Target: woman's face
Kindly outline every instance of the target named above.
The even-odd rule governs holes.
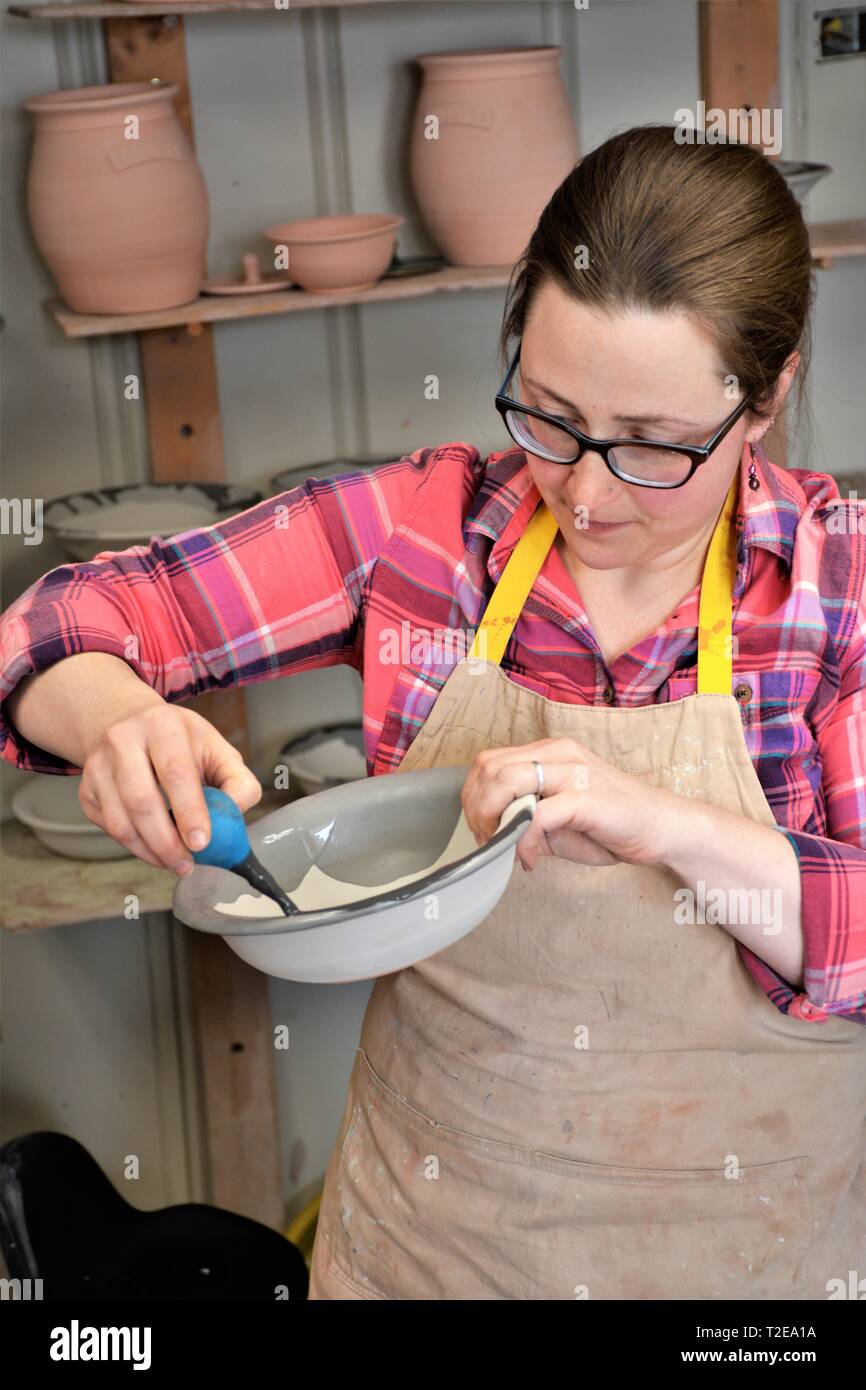
[[[524,332],[516,383],[521,401],[560,416],[595,438],[638,437],[704,446],[738,402],[740,391],[732,398],[724,393],[726,367],[718,361],[713,347],[685,315],[632,312],[601,314],[573,300],[549,281],[538,290]],[[715,451],[684,486],[670,490],[643,488],[618,480],[599,455],[588,451],[572,466],[564,466],[527,453],[530,471],[540,494],[556,518],[566,545],[582,564],[594,569],[633,568],[687,551],[715,522],[741,456],[744,440],[759,438],[765,427],[745,412]]]

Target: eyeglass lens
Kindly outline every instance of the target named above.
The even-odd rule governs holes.
[[[632,478],[653,483],[671,485],[682,481],[689,475],[692,465],[688,456],[659,448],[631,444],[617,446],[610,451],[610,459],[617,471]],[[554,462],[568,463],[576,461],[579,451],[578,443],[571,435],[549,421],[525,414],[517,410],[508,410],[507,415],[509,429],[517,442],[532,453]]]

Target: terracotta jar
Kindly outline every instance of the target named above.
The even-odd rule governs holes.
[[[196,298],[204,276],[208,223],[208,193],[191,145],[175,113],[172,100],[178,90],[176,84],[137,82],[49,92],[24,103],[35,114],[36,128],[28,181],[28,207],[34,238],[55,279],[61,296],[72,310],[99,313],[147,311],[186,303]]]
[[[561,47],[539,47],[468,50],[418,55],[423,75],[412,131],[411,176],[417,199],[430,233],[448,260],[457,265],[511,265],[523,251],[544,205],[577,161],[577,136],[559,69]]]

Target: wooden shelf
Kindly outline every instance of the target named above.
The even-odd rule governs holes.
[[[46,307],[67,337],[78,338],[188,326],[194,332],[194,325],[317,310],[346,305],[395,301],[446,292],[503,288],[508,284],[509,270],[505,267],[446,267],[425,275],[381,280],[369,289],[314,294],[292,289],[271,294],[227,296],[204,295],[184,305],[156,311],[112,314],[84,314],[71,310],[57,297],[46,302]],[[829,268],[836,258],[866,255],[866,219],[852,219],[843,221],[811,224],[809,230],[813,258],[824,268]]]
[[[508,283],[509,270],[505,267],[446,267],[428,274],[382,280],[368,289],[313,294],[291,289],[270,294],[228,296],[204,295],[188,304],[156,311],[118,314],[81,314],[71,310],[59,298],[46,301],[46,307],[68,338],[76,338],[161,329],[324,309],[337,306],[394,301],[445,292],[502,288]]]
[[[30,829],[14,820],[4,820],[0,829],[0,925],[11,934],[78,923],[123,918],[125,897],[133,893],[139,897],[139,914],[170,911],[176,878],[173,873],[151,867],[135,857],[103,861],[70,859],[56,854],[44,847]],[[245,817],[249,824],[293,797],[266,790],[260,802]]]
[[[823,268],[830,268],[835,258],[858,256],[866,255],[866,218],[809,224],[810,243],[813,258],[819,262]]]
[[[28,828],[14,821],[3,822],[1,835],[2,897],[0,921],[5,929],[13,933],[89,921],[123,918],[125,897],[131,894],[138,895],[140,914],[170,910],[175,878],[172,873],[156,869],[135,858],[100,861],[87,861],[61,857],[46,849]]]
[[[288,4],[278,8],[274,0],[179,0],[155,3],[126,3],[122,0],[100,3],[96,0],[69,0],[67,3],[15,4],[8,6],[8,12],[19,17],[47,21],[81,19],[104,19],[176,15],[180,16],[217,12],[270,11],[283,14],[302,9],[344,7],[388,3],[425,3],[427,0],[289,0]]]

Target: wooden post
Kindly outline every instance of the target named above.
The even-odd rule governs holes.
[[[278,1230],[284,1226],[284,1207],[274,1075],[274,1053],[266,976],[245,964],[222,941],[198,932],[189,932],[190,976],[209,1158],[209,1198],[214,1205],[250,1217]],[[153,481],[223,481],[224,475],[223,443],[211,325],[197,323],[191,328],[153,329],[139,335]],[[109,70],[113,82],[163,81],[178,84],[175,108],[190,141],[194,142],[183,20],[176,15],[111,19],[103,21]],[[191,703],[247,757],[248,741],[242,689],[211,693]]]
[[[778,0],[699,0],[701,95],[707,107],[726,111],[774,110],[780,108],[778,52]],[[784,408],[763,441],[768,457],[779,466],[785,466],[786,454]]]
[[[178,328],[150,330],[139,335],[153,481],[221,481],[224,477],[223,445],[216,372],[211,325],[196,324],[193,334]],[[184,23],[180,17],[171,15],[148,18],[111,19],[105,22],[108,63],[112,82],[161,81],[179,86],[174,108],[191,143],[195,144],[186,58]]]
[[[701,96],[707,106],[728,110],[779,108],[778,31],[778,0],[700,0],[699,9],[701,82]]]

